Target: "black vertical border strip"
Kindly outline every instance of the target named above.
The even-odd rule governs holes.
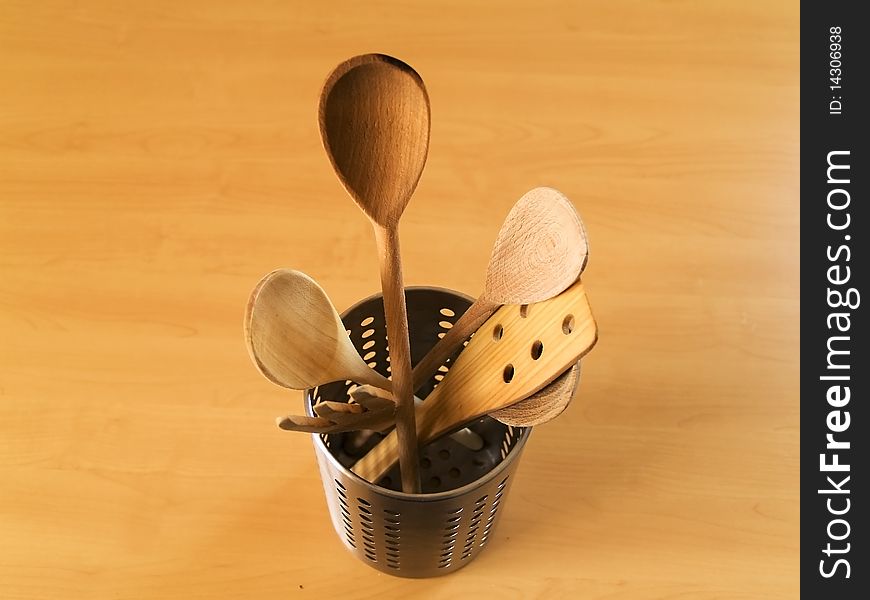
[[[867,53],[870,22],[858,16],[859,8],[866,15],[865,2],[827,1],[801,2],[801,117],[800,185],[801,195],[801,496],[801,596],[808,598],[835,599],[870,598],[870,534],[867,530],[867,495],[858,491],[868,489],[870,473],[867,468],[868,440],[868,368],[866,303],[870,304],[870,292],[865,284],[867,276],[866,238],[869,234],[867,182],[870,175],[866,140],[870,107],[866,82],[870,69]],[[842,90],[831,90],[830,44],[831,27],[842,27]],[[829,413],[836,411],[849,411],[850,424],[846,431],[832,434],[836,440],[848,441],[852,446],[845,450],[826,450]],[[836,160],[850,164],[848,184],[828,184],[828,152],[849,150],[849,155],[839,155]],[[848,362],[852,368],[835,372],[828,369],[828,338],[838,335],[850,337],[847,342],[837,341],[838,348],[850,350],[849,356],[838,355],[839,362]],[[862,296],[857,308],[831,308],[828,299],[828,288],[844,292],[855,287]],[[829,404],[826,395],[830,385],[848,385],[851,393],[849,404],[838,408]],[[848,207],[837,212],[828,208],[828,193],[835,189],[846,189],[850,198]],[[834,452],[838,454],[840,463],[849,464],[849,472],[821,472],[820,457],[825,452],[830,463]],[[828,314],[836,312],[849,312],[849,332],[828,329]],[[844,276],[846,266],[850,267],[850,281],[834,286],[828,279],[828,268],[841,265],[834,275]],[[825,494],[818,491],[832,488],[826,477],[830,476],[838,485],[846,475],[851,479],[841,487],[849,490],[849,494]],[[830,579],[821,576],[822,567],[830,573],[838,557],[848,560],[851,577],[845,578],[845,565],[840,564]],[[847,212],[851,220],[848,229],[835,231],[826,222],[829,212],[836,223],[842,223]],[[849,382],[822,381],[821,375],[849,374]],[[846,497],[850,500],[849,511],[839,516],[830,513],[826,502],[831,499],[833,510],[844,510]],[[842,114],[830,114],[831,100],[842,101]],[[847,196],[835,191],[834,202],[842,204]],[[848,549],[848,553],[825,553],[829,543],[834,550]],[[837,250],[845,245],[837,260],[830,260],[828,252],[837,257]],[[839,540],[829,538],[829,524],[834,537],[849,536]],[[848,522],[848,526],[832,520],[840,518]],[[845,419],[843,412],[834,418]]]

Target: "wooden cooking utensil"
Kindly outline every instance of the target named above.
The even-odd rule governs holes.
[[[413,378],[415,391],[429,379],[447,359],[501,304],[525,305],[543,301],[560,293],[577,280],[587,261],[588,249],[585,228],[572,204],[563,194],[552,188],[540,187],[527,192],[512,208],[499,232],[489,262],[484,290],[480,296],[413,369]]]
[[[312,417],[297,415],[288,415],[277,419],[278,427],[285,430],[312,433],[327,433],[377,431],[383,431],[395,425],[395,402],[388,391],[369,385],[363,385],[352,391],[353,403],[346,402],[320,401],[312,407],[318,417]],[[483,439],[467,427],[450,434],[455,441],[473,450],[479,450],[484,444]],[[422,404],[422,400],[415,397],[415,406]]]
[[[367,408],[363,409],[361,405],[341,402],[327,402],[316,403],[314,410],[317,415],[332,420],[343,431],[354,431],[365,430],[382,431],[392,426],[395,421],[395,403],[387,402],[382,408]]]
[[[358,403],[363,404],[367,401],[371,402],[375,398],[394,402],[393,396],[389,391],[369,385],[361,385],[350,392],[351,398]],[[467,428],[463,428],[450,434],[453,440],[473,450],[478,450],[483,447],[484,441],[478,434]],[[423,400],[414,396],[415,410],[422,406]]]
[[[582,284],[578,281],[562,294],[548,300],[528,306],[525,311],[514,305],[502,307],[479,329],[440,383],[419,408],[417,416],[418,439],[424,444],[480,416],[509,406],[531,395],[552,381],[591,349],[597,339],[597,328]],[[353,466],[352,471],[371,482],[375,482],[395,463],[397,456],[396,436],[391,433]]]
[[[395,411],[394,407],[387,410],[375,411],[358,415],[347,415],[355,418],[341,418],[313,417],[294,415],[290,415],[278,418],[276,421],[279,428],[288,431],[323,434],[339,433],[364,430],[382,431],[392,426],[395,419]]]
[[[287,269],[278,269],[265,276],[255,287],[248,302],[245,319],[245,335],[249,353],[253,361],[263,375],[275,384],[293,389],[304,389],[339,380],[349,380],[389,389],[391,382],[366,365],[354,347],[339,316],[325,292],[313,279],[301,272]]]
[[[578,388],[580,371],[579,361],[568,371],[564,373],[551,383],[529,397],[506,408],[491,412],[490,416],[505,424],[517,427],[536,426],[554,419],[564,411],[573,399]]]
[[[505,424],[517,427],[522,427],[538,425],[549,421],[561,414],[571,402],[579,384],[579,361],[569,370],[558,376],[555,380],[527,398],[505,408],[493,412],[488,415]],[[351,391],[351,396],[355,399],[375,395],[385,398],[392,399],[390,392],[369,385],[362,385]]]
[[[313,417],[298,415],[289,415],[275,419],[279,428],[289,431],[295,431],[309,433],[330,433],[337,432],[338,425],[328,419],[320,417]]]
[[[392,389],[397,402],[397,423],[403,491],[419,494],[420,484],[407,318],[399,245],[398,222],[420,178],[427,157],[430,126],[429,100],[422,79],[410,66],[394,58],[377,53],[352,58],[339,65],[327,79],[320,97],[319,124],[324,146],[336,173],[351,196],[372,222],[379,253],[381,278],[393,381]]]
[[[298,431],[312,433],[336,433],[368,429],[379,431],[386,429],[394,424],[395,416],[395,405],[393,401],[379,396],[360,394],[356,400],[356,404],[327,401],[321,402],[313,406],[317,417],[290,415],[278,418],[277,423],[279,428],[290,431]]]

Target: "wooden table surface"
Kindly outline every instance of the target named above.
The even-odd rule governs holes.
[[[799,14],[796,2],[427,2],[12,2],[0,0],[0,597],[5,599],[272,598],[506,597],[511,598],[794,598],[798,592],[799,148]],[[281,265],[306,271],[321,283],[340,310],[380,288],[371,226],[336,181],[319,139],[315,106],[325,74],[345,57],[372,50],[393,54],[414,65],[428,84],[433,116],[429,163],[401,226],[406,281],[480,293],[492,242],[507,211],[526,190],[542,184],[559,188],[573,200],[588,226],[592,255],[584,277],[600,328],[600,343],[584,362],[582,394],[562,417],[533,431],[493,544],[465,570],[436,580],[405,580],[377,573],[345,552],[329,522],[309,436],[276,430],[274,416],[301,411],[301,394],[274,387],[259,376],[247,357],[240,324],[248,293],[261,275]]]

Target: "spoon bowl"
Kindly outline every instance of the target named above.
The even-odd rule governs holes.
[[[245,339],[250,356],[261,373],[275,384],[292,389],[307,389],[333,381],[348,379],[386,389],[390,389],[390,382],[366,365],[355,349],[338,314],[325,292],[312,278],[301,272],[287,269],[278,269],[265,276],[253,290],[247,306],[245,318]]]
[[[319,119],[322,140],[336,174],[353,199],[372,221],[382,227],[391,227],[397,224],[419,180],[427,158],[430,129],[430,103],[423,81],[413,68],[398,59],[381,54],[368,54],[349,59],[335,69],[325,83],[320,102]]]

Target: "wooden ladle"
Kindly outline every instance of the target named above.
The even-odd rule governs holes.
[[[554,297],[575,282],[585,266],[588,255],[588,245],[584,226],[571,202],[556,189],[540,187],[527,192],[512,208],[499,231],[488,266],[484,291],[479,297],[413,369],[414,391],[426,382],[462,343],[481,326],[499,306],[506,304],[527,305]]]
[[[420,484],[407,317],[399,246],[398,223],[421,175],[427,157],[430,126],[429,99],[422,79],[410,66],[397,59],[379,54],[368,54],[349,59],[338,66],[326,80],[320,98],[319,121],[322,140],[335,172],[348,192],[372,222],[379,253],[381,278],[394,394],[397,405],[396,424],[403,492],[420,493]]]
[[[391,382],[367,366],[354,347],[338,314],[325,292],[313,279],[301,272],[287,269],[278,269],[265,276],[257,285],[251,294],[245,316],[245,336],[250,356],[261,373],[272,382],[291,389],[305,389],[339,380],[349,380],[388,389]]]

